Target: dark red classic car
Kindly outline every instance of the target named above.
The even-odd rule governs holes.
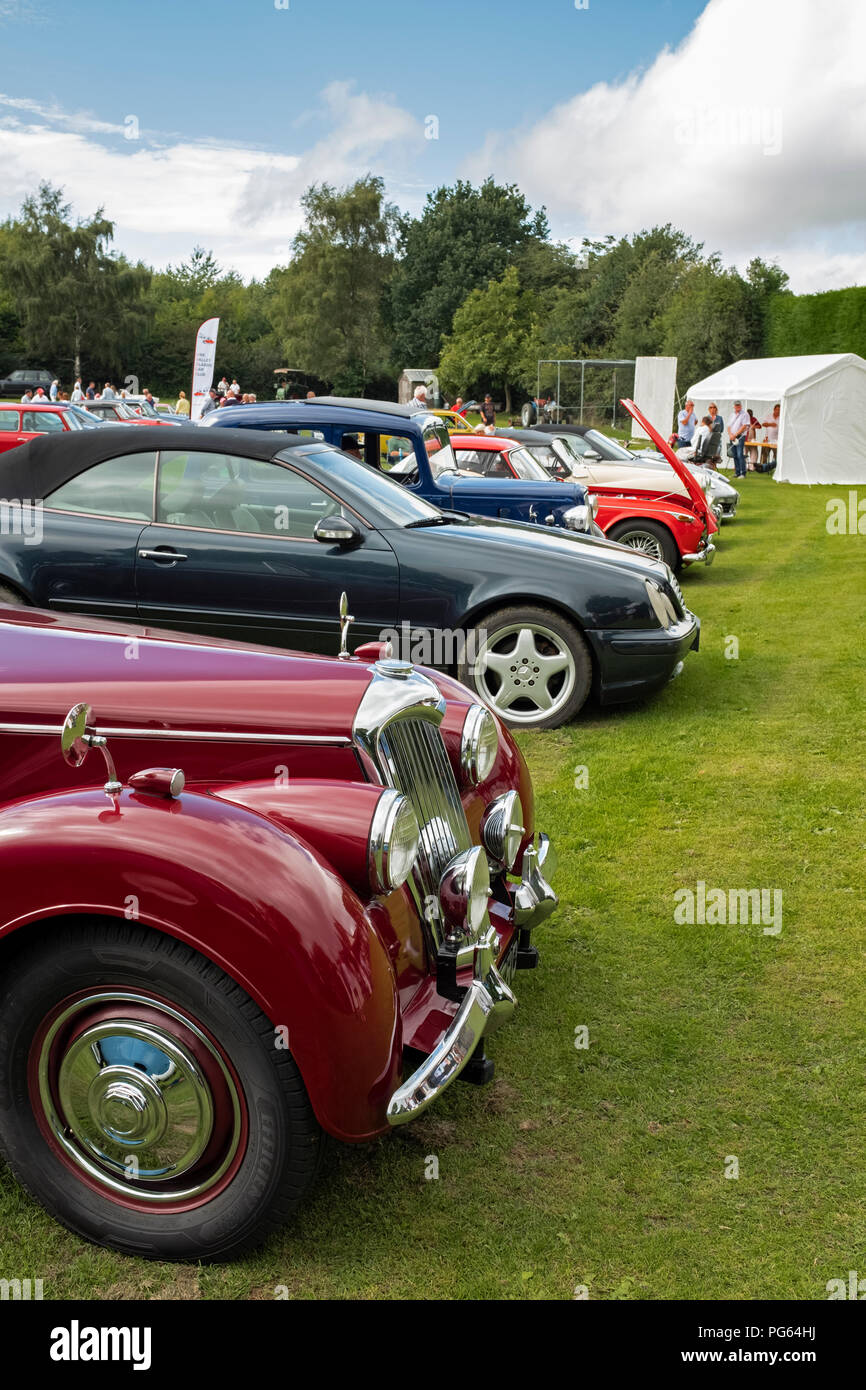
[[[226,1259],[243,1251],[291,1214],[315,1179],[324,1132],[342,1141],[364,1141],[418,1115],[458,1076],[484,1082],[493,1070],[483,1042],[514,1011],[513,973],[538,962],[531,931],[555,909],[549,841],[535,832],[532,790],[525,763],[508,731],[458,683],[364,648],[342,659],[307,656],[42,611],[0,608],[0,877],[0,1147],[15,1174],[55,1217],[83,1237],[143,1256],[164,1259]]]

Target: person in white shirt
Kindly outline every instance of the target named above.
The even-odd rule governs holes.
[[[115,393],[110,382],[106,382],[102,394],[101,399],[106,400],[110,400],[115,398]]]
[[[746,435],[750,427],[750,418],[748,412],[744,410],[740,401],[734,401],[734,413],[728,425],[728,434],[732,445],[736,477],[746,477],[745,448]]]
[[[410,408],[414,411],[428,410],[426,386],[421,385],[415,388],[412,401],[410,403]]]
[[[712,433],[710,416],[705,416],[697,427],[692,437],[690,448],[682,451],[690,459],[702,459],[702,448],[706,442],[710,440]]]
[[[774,463],[777,456],[780,413],[780,403],[774,406],[771,420],[762,422],[762,428],[767,430],[766,440],[775,446],[773,453]],[[769,456],[767,461],[769,464]]]
[[[71,403],[77,403],[83,400],[84,396],[80,378],[77,378],[75,382],[71,396]]]
[[[42,405],[49,403],[49,399],[46,395],[43,388],[39,387],[33,399],[33,403]]]
[[[20,404],[29,404],[33,399],[33,392],[28,388],[25,392],[20,399]]]

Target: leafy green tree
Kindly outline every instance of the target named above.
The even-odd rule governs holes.
[[[341,191],[327,184],[310,186],[302,199],[306,223],[293,241],[293,261],[274,277],[276,290],[272,324],[289,363],[333,384],[335,389],[344,394],[364,394],[369,385],[389,372],[390,344],[382,312],[383,292],[392,272],[398,223],[398,211],[384,200],[384,180],[367,175]]]
[[[534,293],[521,289],[517,268],[511,265],[499,280],[491,281],[486,288],[473,290],[454,315],[452,334],[445,339],[439,365],[440,380],[448,393],[464,392],[496,385],[504,390],[506,413],[512,411],[512,388],[517,385],[528,387],[535,382],[541,340],[537,299]]]
[[[110,252],[115,226],[100,209],[88,220],[71,221],[70,207],[62,202],[62,190],[43,182],[37,193],[25,199],[16,223],[7,268],[22,321],[22,333],[27,351],[55,365],[61,362],[71,363],[72,376],[79,376],[85,356],[117,372],[121,369],[125,349],[140,327],[144,311],[143,296],[150,279],[150,271]]]
[[[735,360],[756,355],[750,312],[752,302],[749,284],[734,270],[723,270],[718,257],[711,257],[708,261],[690,268],[685,274],[662,315],[662,352],[678,357],[678,383],[681,390]]]
[[[533,212],[523,195],[514,185],[500,186],[489,178],[477,189],[464,180],[428,195],[425,208],[419,219],[404,219],[401,225],[400,257],[391,286],[391,313],[395,354],[401,367],[432,365],[437,360],[443,336],[450,331],[455,312],[471,291],[501,278],[516,253],[534,241],[544,241],[549,231],[544,210]]]

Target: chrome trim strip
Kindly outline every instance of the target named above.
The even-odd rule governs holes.
[[[207,741],[276,744],[307,744],[350,747],[353,743],[349,737],[338,735],[261,734],[244,732],[142,728],[132,727],[100,727],[91,730],[101,737],[122,738],[139,738],[184,741]],[[0,733],[15,733],[38,736],[60,736],[62,726],[8,723],[0,722]]]

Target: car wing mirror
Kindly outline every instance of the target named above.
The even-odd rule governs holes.
[[[588,450],[583,456],[584,460],[594,461],[598,461],[601,459],[601,455],[595,450]]]
[[[117,777],[115,765],[104,736],[99,735],[91,728],[92,708],[85,703],[79,703],[72,708],[67,715],[61,730],[61,753],[67,763],[76,769],[82,766],[91,748],[98,748],[103,755],[108,776],[104,789],[107,795],[114,798],[121,792],[122,786]]]
[[[355,522],[339,513],[335,513],[319,519],[313,531],[313,538],[323,544],[335,544],[346,547],[359,543],[362,538],[361,531]]]

